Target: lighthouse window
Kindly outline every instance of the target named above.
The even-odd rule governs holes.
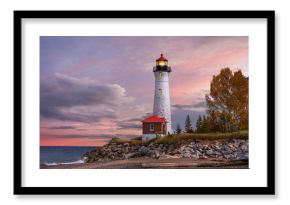
[[[159,72],[159,76],[161,80],[163,76],[163,72]]]
[[[150,131],[154,131],[154,124],[149,124],[150,128]]]
[[[168,64],[167,61],[156,61],[156,65],[159,66],[164,66]]]
[[[162,89],[160,87],[159,91],[159,95],[162,96]]]

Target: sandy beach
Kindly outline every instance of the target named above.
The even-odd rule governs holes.
[[[204,159],[177,158],[160,159],[156,159],[145,157],[140,157],[138,158],[134,158],[122,160],[115,160],[103,162],[86,163],[72,164],[68,164],[49,166],[41,166],[40,169],[248,169],[248,161],[242,160],[229,160],[212,158]]]

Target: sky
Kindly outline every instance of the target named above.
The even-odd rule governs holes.
[[[40,36],[40,146],[100,146],[107,143],[113,137],[130,138],[142,135],[141,120],[153,113],[154,83],[153,67],[157,58],[163,53],[172,69],[169,79],[172,122],[172,129],[176,128],[178,122],[183,129],[185,116],[189,113],[194,127],[199,114],[204,114],[206,110],[205,95],[209,93],[211,79],[214,75],[218,75],[222,68],[229,67],[234,71],[241,70],[245,76],[248,76],[248,36],[143,36]]]

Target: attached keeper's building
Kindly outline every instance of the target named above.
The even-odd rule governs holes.
[[[155,138],[159,136],[165,136],[167,133],[167,123],[165,118],[152,115],[153,116],[148,117],[142,121],[142,140],[145,141]]]

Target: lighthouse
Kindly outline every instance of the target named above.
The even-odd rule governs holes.
[[[155,87],[154,98],[153,115],[156,116],[165,118],[166,122],[166,129],[167,133],[172,133],[171,120],[170,98],[169,85],[169,74],[171,71],[171,67],[168,66],[168,60],[161,54],[160,59],[159,57],[156,61],[156,66],[153,67],[153,71],[155,79]]]
[[[171,68],[168,65],[168,60],[161,54],[160,58],[156,59],[156,66],[153,67],[153,71],[155,79],[154,103],[153,110],[153,115],[148,117],[142,121],[142,140],[147,141],[151,139],[155,138],[159,136],[165,136],[169,133],[172,133],[171,122],[170,98],[169,85],[169,73],[171,72]]]

